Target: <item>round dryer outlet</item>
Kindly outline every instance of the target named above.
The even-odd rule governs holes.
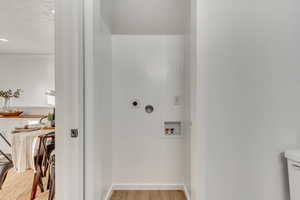
[[[150,114],[154,111],[154,107],[152,105],[149,105],[145,106],[145,111],[146,113]]]

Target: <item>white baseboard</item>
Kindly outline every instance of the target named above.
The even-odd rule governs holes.
[[[191,200],[190,193],[186,185],[184,185],[184,192],[187,200]]]
[[[113,190],[183,190],[184,192],[184,184],[114,184],[113,186]]]
[[[106,195],[105,196],[104,200],[110,200],[112,196],[114,188],[113,190],[113,186],[110,186],[110,187]]]

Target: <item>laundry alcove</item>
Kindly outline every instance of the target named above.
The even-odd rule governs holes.
[[[181,190],[189,197],[190,185],[190,84],[189,26],[190,22],[189,1],[171,0],[140,1],[136,0],[94,1],[94,15],[89,15],[93,22],[87,28],[86,40],[90,47],[93,56],[87,58],[91,65],[86,68],[87,83],[86,87],[94,89],[86,92],[86,99],[87,103],[86,114],[87,129],[95,134],[90,137],[86,140],[86,172],[87,182],[93,182],[92,187],[88,187],[86,193],[92,199],[97,196],[109,200],[113,190]]]

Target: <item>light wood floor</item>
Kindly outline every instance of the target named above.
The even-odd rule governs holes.
[[[17,173],[13,170],[12,169],[9,173],[7,178],[2,189],[1,191],[0,189],[0,200],[30,200],[31,190],[34,172],[31,170],[28,171],[23,173]],[[38,192],[35,200],[48,200],[48,191],[43,192],[45,193],[40,193],[40,191],[38,188]],[[44,188],[46,185],[46,178],[44,178]]]
[[[138,190],[140,191],[134,191],[116,190],[118,191],[114,191],[112,196],[111,200],[187,200],[183,191],[176,190],[168,191],[144,191]]]
[[[11,170],[8,175],[3,187],[0,191],[0,200],[30,200],[31,189],[33,177],[33,172],[32,170],[22,173],[17,173],[13,170]],[[183,191],[176,190],[166,191],[155,191],[157,190],[145,191],[140,190],[138,191],[125,191],[117,190],[119,191],[114,191],[111,200],[187,200]],[[41,193],[39,189],[35,200],[48,200],[48,191]],[[46,186],[46,180],[44,177],[44,186]]]

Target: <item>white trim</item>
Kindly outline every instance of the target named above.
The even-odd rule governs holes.
[[[55,54],[55,52],[47,53],[30,52],[14,52],[16,53],[12,52],[0,52],[0,56],[5,56],[3,55],[8,56],[54,56]]]
[[[113,186],[110,186],[110,187],[106,195],[105,196],[104,200],[110,200],[112,196],[114,188],[113,190]]]
[[[185,189],[185,185],[183,184],[113,184],[112,189],[115,190],[180,190],[184,191]]]
[[[44,109],[53,108],[53,106],[47,105],[13,105],[9,107],[14,108],[28,108],[39,109],[43,109],[46,108]]]
[[[55,82],[57,95],[56,96],[56,132],[61,134],[56,134],[56,144],[55,149],[56,153],[56,173],[57,181],[55,199],[60,200],[84,200],[84,185],[85,181],[84,176],[84,135],[85,131],[84,126],[84,84],[83,31],[83,0],[55,0],[55,7],[56,12],[55,29],[56,34],[55,41]],[[79,129],[79,134],[77,138],[71,138],[70,129]]]
[[[186,185],[184,185],[184,192],[187,200],[191,200],[190,193]]]

